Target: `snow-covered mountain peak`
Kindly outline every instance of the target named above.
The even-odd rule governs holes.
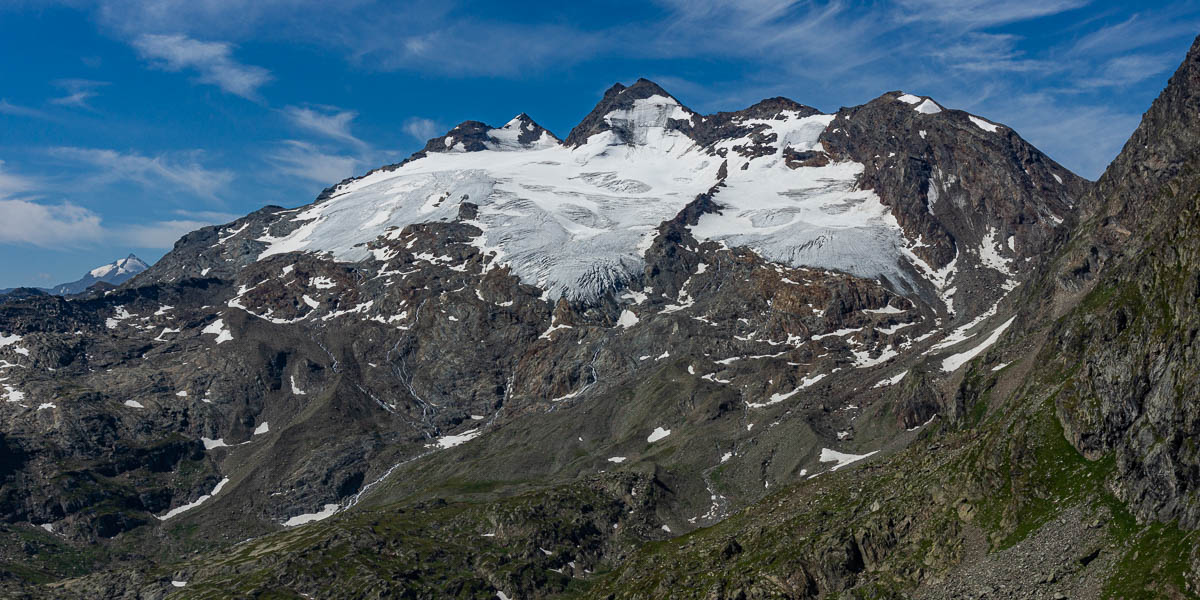
[[[131,253],[126,258],[120,259],[93,269],[88,273],[92,278],[101,279],[107,276],[117,276],[129,274],[136,274],[148,268],[147,264]]]
[[[690,128],[700,117],[655,83],[643,78],[628,88],[618,83],[609,89],[597,105],[571,132],[565,142],[568,146],[577,147],[587,144],[594,136],[609,132],[604,140],[607,145],[623,144],[640,145],[659,143],[674,133]]]
[[[522,282],[543,289],[548,299],[593,300],[640,279],[659,225],[674,218],[700,196],[712,192],[703,209],[688,221],[696,239],[750,249],[774,263],[846,272],[862,278],[886,280],[894,291],[918,294],[949,309],[954,277],[945,269],[984,261],[976,246],[998,252],[1006,265],[1021,252],[1033,252],[1051,233],[1059,205],[1067,202],[1066,172],[1026,145],[1009,152],[997,145],[1022,145],[1016,137],[985,139],[962,111],[945,110],[929,99],[892,91],[864,105],[827,114],[785,98],[770,98],[738,111],[699,116],[651,81],[641,79],[632,86],[614,85],[563,143],[522,113],[499,128],[467,120],[407,160],[331,187],[311,206],[276,213],[249,230],[231,226],[217,232],[222,243],[249,245],[257,260],[294,251],[317,253],[344,262],[388,260],[372,252],[369,243],[382,237],[397,239],[408,225],[465,220],[482,231],[472,244],[491,255],[491,266],[507,266]],[[994,181],[1035,180],[1009,200],[991,200]],[[995,205],[988,214],[962,215],[965,197],[980,197]],[[973,257],[954,264],[962,244]],[[917,110],[927,103],[943,114]],[[963,182],[988,181],[971,189]],[[987,236],[1006,245],[984,244]],[[1008,156],[1029,157],[1019,165]]]
[[[522,113],[498,129],[479,121],[466,121],[456,126],[444,135],[433,138],[427,142],[426,147],[413,158],[417,158],[429,153],[451,153],[474,152],[489,150],[518,150],[539,149],[559,145],[558,139],[531,119],[528,115]]]
[[[795,116],[804,117],[821,114],[821,111],[809,106],[801,104],[785,97],[780,96],[762,100],[740,111],[733,113],[721,113],[717,115],[728,114],[737,119],[748,119],[752,118],[777,120]]]
[[[61,295],[77,294],[83,292],[96,283],[101,282],[117,285],[149,268],[147,264],[132,253],[126,257],[92,269],[79,280],[45,289],[49,293]]]
[[[908,288],[915,286],[902,261],[903,233],[873,191],[855,189],[862,164],[832,161],[821,154],[819,139],[834,117],[779,98],[738,113],[724,113],[711,131],[702,127],[700,118],[648,80],[609,93],[592,114],[598,127],[581,145],[559,144],[522,148],[470,146],[450,135],[451,146],[463,144],[462,151],[430,153],[390,171],[380,171],[338,187],[328,200],[290,218],[298,224],[287,236],[258,238],[269,245],[260,258],[295,250],[328,252],[337,260],[358,261],[372,256],[364,243],[414,223],[455,220],[464,201],[480,207],[471,223],[484,231],[476,245],[495,254],[497,263],[509,266],[522,281],[543,288],[550,298],[592,299],[637,278],[644,267],[644,255],[661,223],[672,218],[699,195],[724,182],[716,198],[723,212],[704,215],[694,230],[698,238],[751,247],[765,257],[785,263],[835,269],[870,278],[885,277]],[[705,131],[716,137],[703,143],[690,134]],[[456,131],[482,130],[469,123]]]
[[[487,134],[491,141],[484,143],[492,150],[506,150],[543,149],[561,144],[559,139],[547,130],[543,128],[535,122],[525,113],[521,113],[499,128],[489,130]]]
[[[683,107],[673,98],[656,94],[648,97],[634,100],[629,108],[616,108],[602,117],[607,127],[609,144],[656,145],[666,142],[673,145],[678,138],[689,138],[672,126],[674,122],[688,122],[695,114]],[[607,132],[602,132],[594,135],[602,135]]]

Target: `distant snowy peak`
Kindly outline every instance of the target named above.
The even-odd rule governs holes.
[[[126,258],[120,259],[108,264],[96,268],[89,271],[89,275],[97,280],[136,274],[148,268],[147,264],[133,254],[129,254]]]
[[[59,295],[67,295],[81,293],[97,283],[102,282],[114,285],[118,285],[150,267],[134,254],[130,254],[126,257],[92,269],[80,279],[71,283],[61,284],[45,290],[51,293]]]

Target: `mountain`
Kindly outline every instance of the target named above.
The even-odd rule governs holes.
[[[102,296],[32,296],[0,304],[0,591],[28,597],[702,597],[1192,597],[1197,589],[1194,366],[1196,155],[1197,45],[1118,158],[1096,184],[1071,174],[1003,125],[900,90],[829,114],[781,97],[740,110],[701,116],[650,80],[615,85],[565,138],[559,139],[523,114],[500,127],[467,120],[404,161],[337,183],[300,208],[266,207],[231,223],[190,232],[158,263]]]
[[[147,269],[149,265],[131,253],[126,257],[98,267],[91,270],[77,281],[47,288],[47,292],[58,295],[68,295],[81,293],[96,283],[101,282],[118,285]]]
[[[131,253],[125,258],[94,268],[76,281],[39,289],[47,293],[64,296],[82,293],[97,283],[102,282],[107,284],[118,285],[150,267],[146,263]],[[25,288],[0,290],[0,295],[6,295]]]

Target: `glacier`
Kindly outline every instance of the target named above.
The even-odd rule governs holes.
[[[488,133],[494,141],[483,150],[465,153],[447,138],[448,151],[427,153],[392,170],[380,170],[337,186],[323,201],[282,215],[299,225],[287,235],[259,237],[267,246],[258,259],[294,251],[321,253],[343,262],[365,261],[373,257],[365,243],[414,223],[455,221],[463,201],[480,207],[472,223],[484,232],[475,244],[493,256],[492,264],[508,266],[521,281],[545,290],[548,298],[591,299],[624,286],[644,270],[644,253],[654,239],[657,227],[718,183],[722,164],[726,175],[714,198],[723,211],[704,215],[692,230],[698,239],[749,247],[768,259],[791,265],[837,270],[868,278],[885,277],[897,284],[912,283],[901,248],[907,245],[900,228],[874,192],[855,188],[863,166],[849,161],[793,168],[786,164],[784,150],[819,151],[819,137],[834,115],[805,116],[785,111],[779,119],[743,119],[740,124],[765,126],[764,134],[774,134],[775,152],[758,156],[737,151],[751,139],[726,139],[704,147],[678,128],[678,124],[705,120],[668,96],[652,95],[604,115],[609,128],[594,134],[576,148],[561,144],[547,133],[531,144],[518,144],[519,118]]]

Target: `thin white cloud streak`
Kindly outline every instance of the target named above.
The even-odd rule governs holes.
[[[351,124],[357,113],[350,111],[342,111],[332,107],[324,107],[320,110],[303,107],[289,106],[284,108],[283,112],[293,124],[302,129],[311,132],[364,149],[369,145],[351,133]]]
[[[55,81],[54,85],[64,90],[68,95],[50,99],[49,103],[65,106],[80,108],[88,110],[95,110],[87,101],[91,98],[96,97],[98,93],[97,89],[110,84],[109,82],[80,79],[63,79]]]
[[[182,157],[173,159],[165,155],[151,157],[136,153],[125,153],[107,149],[68,147],[49,148],[50,155],[64,160],[93,167],[92,172],[87,176],[90,183],[102,185],[122,181],[131,181],[151,189],[167,188],[186,191],[193,195],[212,200],[219,200],[219,193],[230,186],[234,178],[232,171],[206,168],[197,162],[198,152],[185,153]]]
[[[294,32],[300,29],[311,34],[345,16],[358,7],[375,3],[369,0],[257,0],[248,3],[243,0],[96,0],[88,4],[93,4],[97,21],[105,28],[124,37],[131,37],[143,33],[177,32],[203,36],[254,38],[272,37],[277,31]],[[68,4],[76,0],[66,0]]]
[[[430,119],[419,117],[411,117],[405,120],[402,129],[409,135],[419,141],[424,142],[439,134],[442,130],[437,123]]]
[[[563,25],[483,22],[466,19],[444,22],[415,23],[402,14],[392,15],[375,15],[366,23],[336,24],[329,33],[330,39],[347,54],[355,64],[379,70],[410,70],[455,76],[520,77],[546,65],[566,66],[613,53],[613,38],[626,38],[620,30],[590,31]]]
[[[284,140],[273,150],[267,154],[266,158],[273,165],[279,174],[314,182],[330,185],[353,175],[360,166],[360,161],[357,157],[326,153],[313,144],[297,140]]]
[[[29,107],[13,104],[4,99],[0,99],[0,115],[6,115],[20,117],[40,119],[50,119],[49,115],[43,111]]]
[[[918,21],[935,22],[951,26],[972,30],[1023,21],[1057,14],[1083,7],[1089,4],[1089,0],[899,0],[896,2],[902,8],[901,19],[905,21]]]
[[[200,41],[180,34],[163,35],[157,34],[141,34],[132,43],[142,57],[163,70],[175,72],[187,70],[196,71],[199,82],[216,85],[226,92],[253,100],[259,100],[258,89],[272,78],[269,71],[261,67],[242,64],[232,58],[232,47],[229,43]]]
[[[1084,36],[1071,47],[1071,55],[1107,55],[1120,54],[1180,37],[1195,37],[1200,30],[1200,21],[1194,11],[1189,14],[1178,7],[1170,7],[1157,12],[1144,12],[1136,14],[1119,23],[1103,27]]]
[[[1169,54],[1130,54],[1122,56],[1118,56],[1106,61],[1095,76],[1083,78],[1076,81],[1074,91],[1084,91],[1092,88],[1113,87],[1120,87],[1133,85],[1172,69],[1179,62],[1179,57]]]

